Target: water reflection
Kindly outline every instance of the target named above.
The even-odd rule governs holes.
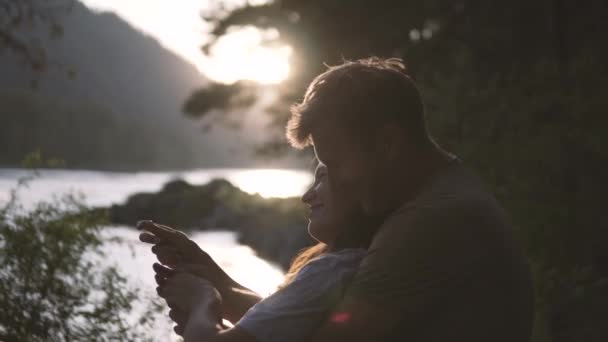
[[[235,233],[217,231],[219,232],[203,232],[192,234],[191,238],[213,257],[224,270],[237,281],[262,295],[267,295],[273,292],[283,280],[283,273],[280,268],[256,256],[254,251],[249,247],[237,244]],[[150,245],[139,242],[137,230],[127,227],[109,227],[103,231],[104,238],[119,237],[122,241],[121,243],[109,242],[104,245],[105,258],[102,262],[107,266],[116,265],[122,274],[126,275],[130,286],[138,289],[139,297],[144,299],[156,297],[154,275],[152,265],[156,260],[150,249]],[[177,340],[177,336],[172,331],[172,324],[165,316],[161,315],[153,333],[157,341]],[[143,312],[145,303],[141,303],[134,308],[138,312]],[[137,319],[134,315],[132,319]]]
[[[129,195],[138,192],[155,192],[160,190],[165,183],[173,179],[180,178],[194,184],[204,184],[215,178],[224,178],[248,193],[257,193],[266,197],[280,197],[301,196],[313,179],[310,173],[302,170],[276,169],[201,169],[186,171],[164,172],[144,172],[130,173],[70,170],[42,170],[39,177],[31,181],[29,187],[21,192],[21,198],[24,205],[28,206],[41,200],[47,200],[53,196],[75,191],[83,193],[87,204],[94,206],[106,206],[111,204],[124,202]],[[7,200],[10,189],[14,188],[18,179],[31,174],[31,171],[20,169],[0,169],[0,201]]]
[[[311,176],[307,171],[289,170],[249,170],[214,169],[177,172],[153,173],[124,173],[89,171],[45,170],[25,188],[19,192],[19,203],[29,209],[40,200],[47,201],[62,194],[76,191],[84,194],[87,205],[96,206],[107,206],[125,201],[129,195],[138,192],[152,192],[160,190],[163,184],[174,178],[182,178],[194,184],[203,184],[214,178],[224,178],[247,192],[276,197],[299,196],[311,182]],[[256,256],[252,249],[237,243],[235,234],[230,232],[195,232],[191,237],[219,263],[234,279],[262,295],[269,295],[283,281],[283,272],[276,266]],[[121,237],[122,243],[107,242],[103,247],[106,255],[100,262],[105,266],[114,265],[126,276],[131,287],[137,288],[141,298],[156,298],[154,275],[151,265],[156,260],[149,246],[138,241],[138,231],[128,227],[109,227],[102,232],[105,237]],[[0,169],[0,202],[9,198],[10,190],[15,188],[18,179],[31,174],[29,170],[15,169]],[[153,333],[157,341],[176,341],[177,337],[173,331],[166,315],[158,322]],[[134,309],[143,312],[143,305],[136,305]]]
[[[237,281],[263,295],[267,295],[273,292],[283,279],[283,272],[278,266],[259,258],[251,248],[237,243],[235,234],[231,232],[219,231],[215,232],[200,232],[192,234],[191,238],[213,257],[224,270]],[[119,236],[124,243],[108,243],[106,249],[108,263],[114,263],[136,283],[154,289],[156,286],[153,278],[152,263],[156,261],[155,256],[151,253],[149,245],[142,243],[138,240],[138,232],[131,228],[125,227],[110,227],[104,231],[104,236],[109,237]]]

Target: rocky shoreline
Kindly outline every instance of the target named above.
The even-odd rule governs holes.
[[[239,242],[249,246],[257,252],[260,257],[277,263],[287,269],[293,257],[302,249],[314,243],[307,233],[306,209],[299,198],[264,198],[257,194],[253,195],[244,192],[224,179],[215,179],[204,185],[192,185],[183,180],[168,181],[158,193],[137,193],[130,196],[124,204],[110,206],[109,211],[110,223],[134,226],[138,220],[148,219],[189,232],[200,230],[215,230],[219,229],[237,232]]]

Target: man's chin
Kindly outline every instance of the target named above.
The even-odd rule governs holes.
[[[328,243],[326,238],[324,238],[323,234],[318,231],[309,223],[308,230],[309,235],[315,240],[318,242],[327,244]]]

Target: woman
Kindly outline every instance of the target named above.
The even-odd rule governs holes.
[[[325,165],[319,164],[315,172],[314,184],[301,199],[311,208],[308,231],[319,243],[303,252],[294,260],[284,282],[277,292],[253,305],[258,300],[248,290],[230,279],[206,254],[202,259],[208,259],[195,265],[182,262],[176,259],[193,259],[192,255],[203,252],[190,241],[188,248],[172,248],[168,242],[161,243],[162,238],[170,240],[162,230],[167,228],[148,222],[140,225],[155,236],[142,233],[141,241],[157,243],[153,250],[162,262],[173,266],[173,270],[155,264],[159,295],[166,299],[172,310],[171,316],[178,324],[176,331],[183,334],[185,341],[249,341],[253,342],[302,341],[314,333],[340,298],[345,287],[356,271],[373,235],[372,222],[363,216],[354,203],[347,198],[340,198],[330,184]],[[242,292],[240,308],[244,315],[239,315],[227,287]],[[220,325],[222,317],[237,323],[231,328],[225,328]],[[193,251],[184,256],[184,249]],[[225,300],[232,301],[232,305],[225,305]],[[247,293],[254,299],[246,301]],[[183,239],[183,235],[176,234],[175,236]],[[171,255],[175,256],[174,260],[169,260]]]

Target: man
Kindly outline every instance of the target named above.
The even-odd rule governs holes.
[[[312,145],[318,159],[326,165],[332,190],[353,197],[367,215],[381,219],[382,223],[354,279],[341,302],[312,340],[325,341],[526,341],[530,338],[533,316],[533,301],[531,280],[527,263],[503,210],[475,176],[465,169],[458,159],[438,146],[428,133],[421,96],[399,60],[372,58],[331,67],[312,82],[301,104],[294,106],[287,130],[288,139],[294,147],[301,148]],[[229,302],[242,303],[252,297],[241,297],[225,290]],[[157,246],[157,255],[169,255],[159,251]]]

